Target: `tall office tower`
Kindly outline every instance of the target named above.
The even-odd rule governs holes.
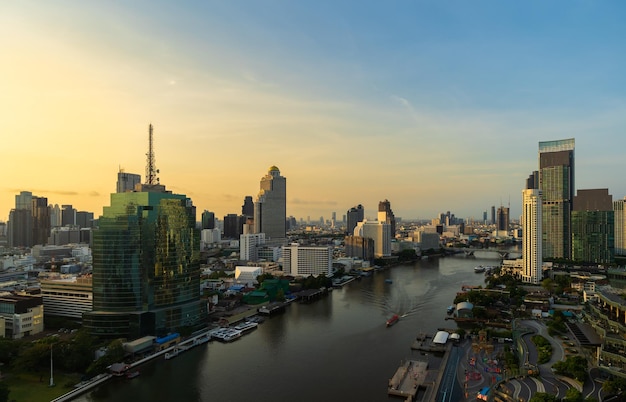
[[[196,219],[192,201],[184,195],[174,194],[165,190],[165,186],[146,183],[140,187],[141,191],[111,194],[111,205],[103,208],[103,214],[99,219],[99,229],[93,232],[93,311],[83,313],[83,324],[93,336],[134,339],[144,336],[161,336],[184,329],[192,332],[206,325],[206,301],[200,299],[200,232],[195,226]]]
[[[496,224],[496,210],[495,206],[492,206],[491,209],[491,224]]]
[[[541,190],[531,188],[523,190],[522,219],[522,245],[523,251],[522,255],[523,265],[522,282],[537,284],[543,280],[542,265],[543,261],[542,250],[542,203]]]
[[[131,192],[135,190],[136,185],[141,183],[141,176],[138,174],[129,173],[125,173],[121,168],[118,173],[117,178],[116,192],[119,193],[127,192]]]
[[[497,213],[497,230],[500,231],[508,231],[509,227],[509,223],[510,219],[509,214],[509,209],[510,208],[502,206],[498,208]]]
[[[608,189],[589,189],[585,190],[578,190],[573,200],[573,210],[571,216],[572,250],[572,260],[579,262],[587,262],[597,264],[606,264],[614,262],[615,245],[614,240],[614,216],[612,196],[608,193]]]
[[[252,196],[245,196],[243,205],[242,206],[242,215],[248,218],[253,218],[254,216],[254,204]]]
[[[242,215],[233,214],[229,214],[224,217],[224,237],[231,239],[238,239],[243,232],[243,227],[246,221],[246,217]]]
[[[54,207],[50,204],[49,206],[50,222],[52,228],[62,226],[62,217],[61,210],[58,204],[54,204]]]
[[[205,209],[201,216],[201,227],[203,230],[206,229],[214,229],[215,227],[215,216],[214,212],[211,212]]]
[[[283,264],[283,270],[285,274],[307,277],[311,275],[313,276],[324,275],[328,277],[332,275],[332,247],[310,246],[302,246],[295,243],[283,248],[282,252]]]
[[[33,233],[32,237],[34,245],[46,245],[51,232],[50,218],[47,198],[32,196],[32,215]]]
[[[76,225],[77,225],[81,228],[89,228],[93,227],[94,216],[94,212],[81,211],[77,211],[76,214]]]
[[[365,220],[358,223],[354,230],[354,236],[358,236],[373,239],[374,241],[374,255],[376,258],[387,257],[391,255],[391,234],[390,225],[384,222],[378,221],[369,221]]]
[[[529,175],[529,176],[526,181],[526,189],[539,189],[539,172],[537,171],[533,171],[533,173]]]
[[[250,233],[248,234],[242,234],[240,237],[240,260],[251,261],[257,261],[258,257],[257,248],[265,243],[265,233]]]
[[[614,233],[615,255],[626,256],[626,212],[625,214],[626,196],[624,199],[615,201],[613,202],[614,220]]]
[[[364,207],[360,204],[351,208],[347,212],[347,223],[346,232],[348,235],[352,235],[356,226],[358,222],[364,221]]]
[[[486,225],[487,221],[487,211],[484,211],[483,214],[483,223],[485,223]]]
[[[30,247],[34,245],[33,234],[33,217],[32,213],[33,201],[33,196],[31,192],[23,191],[15,197],[15,208],[10,211],[7,229],[8,233],[8,245],[11,247]]]
[[[62,216],[62,223],[61,221],[62,226],[72,225],[76,225],[76,209],[74,209],[72,205],[63,205],[61,206],[62,210],[61,214]]]
[[[255,233],[265,233],[266,237],[273,239],[284,239],[286,235],[286,178],[280,175],[280,170],[275,166],[270,166],[268,173],[260,180],[260,191],[254,206],[254,229]]]
[[[365,261],[370,261],[374,259],[374,239],[366,238],[359,236],[350,235],[345,237],[344,244],[344,249],[346,256],[358,258]]]
[[[393,211],[391,210],[390,203],[386,198],[384,201],[379,202],[378,211],[378,221],[384,222],[390,225],[391,237],[395,239],[396,229],[396,220]]]
[[[571,219],[572,203],[574,195],[574,157],[575,139],[570,139],[539,142],[539,188],[542,194],[542,228],[543,258],[571,258]]]

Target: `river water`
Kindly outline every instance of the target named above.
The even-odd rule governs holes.
[[[78,398],[81,402],[196,401],[388,401],[387,384],[402,360],[416,356],[410,347],[419,332],[434,334],[438,328],[455,328],[455,322],[445,320],[446,310],[463,284],[484,285],[484,275],[475,273],[473,267],[479,265],[499,265],[498,259],[488,259],[495,254],[478,251],[473,259],[459,256],[422,260],[413,264],[397,266],[353,282],[310,304],[292,303],[283,314],[269,318],[254,331],[231,343],[211,342],[186,352],[171,360],[157,359],[141,367],[141,375],[134,380],[115,379]],[[389,329],[384,322],[395,312],[401,316],[401,320]]]

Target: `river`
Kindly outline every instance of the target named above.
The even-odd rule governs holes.
[[[477,252],[475,258],[459,256],[421,260],[413,264],[397,266],[353,282],[310,304],[291,304],[285,313],[268,319],[255,330],[232,343],[211,342],[182,354],[171,360],[158,359],[141,367],[141,375],[134,380],[115,379],[78,398],[82,402],[195,401],[387,401],[387,384],[402,360],[414,356],[410,346],[419,332],[434,333],[439,327],[455,328],[454,322],[445,320],[446,310],[463,284],[477,285],[484,284],[484,275],[475,273],[473,267],[479,265],[499,265],[499,260],[483,258],[494,254]],[[384,321],[395,313],[401,315],[400,321],[388,329]]]

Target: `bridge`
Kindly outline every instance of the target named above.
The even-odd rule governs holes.
[[[486,248],[464,247],[463,248],[457,247],[448,247],[450,248],[445,248],[446,252],[450,252],[453,254],[457,254],[464,253],[466,257],[475,256],[475,252],[478,251],[482,253],[497,254],[496,258],[503,259],[509,259],[512,253],[515,257],[513,258],[521,258],[522,254],[522,250],[504,250],[493,248]]]

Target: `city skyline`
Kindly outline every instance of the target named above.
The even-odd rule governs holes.
[[[53,204],[69,204],[100,217],[115,190],[118,169],[144,177],[149,123],[154,125],[156,164],[161,182],[176,193],[188,195],[199,211],[212,210],[219,218],[239,210],[244,197],[257,194],[259,174],[275,164],[288,179],[287,215],[299,218],[342,215],[353,206],[363,204],[366,216],[375,217],[377,203],[388,198],[398,218],[432,218],[449,209],[462,218],[479,220],[491,206],[511,205],[511,219],[521,216],[521,190],[528,172],[537,169],[537,142],[576,138],[576,189],[608,188],[616,201],[626,196],[626,185],[617,172],[624,170],[622,132],[626,122],[624,27],[620,18],[626,6],[619,3],[566,2],[509,4],[478,2],[377,4],[320,2],[313,4],[231,2],[170,4],[166,2],[76,4],[68,2],[3,3],[0,7],[0,27],[6,62],[0,64],[3,152],[0,168],[4,173],[0,193],[0,220],[6,221],[19,192],[29,191]]]

